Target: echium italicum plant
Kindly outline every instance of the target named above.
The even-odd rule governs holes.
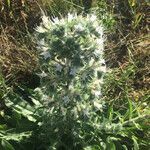
[[[41,71],[39,74],[41,78],[41,88],[37,88],[36,91],[40,97],[43,104],[45,108],[45,117],[43,117],[43,124],[41,124],[41,130],[47,135],[47,139],[49,143],[51,149],[81,149],[87,146],[92,140],[93,144],[97,139],[96,135],[94,135],[94,122],[97,122],[97,114],[101,114],[103,112],[104,102],[100,100],[101,94],[101,88],[103,81],[103,76],[106,70],[105,62],[103,58],[104,42],[103,27],[101,23],[97,18],[95,14],[90,14],[85,16],[74,14],[68,14],[67,18],[53,18],[51,21],[47,16],[43,16],[41,24],[36,29],[36,35],[40,59],[40,67]],[[98,139],[98,143],[102,140]],[[43,134],[41,134],[41,139]]]

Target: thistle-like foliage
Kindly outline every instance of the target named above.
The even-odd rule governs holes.
[[[67,18],[60,18],[62,19],[55,18],[52,20],[45,16],[42,17],[42,23],[36,29],[36,34],[40,58],[41,66],[41,82],[42,88],[40,89],[43,93],[42,100],[47,107],[49,111],[51,118],[53,118],[54,114],[58,114],[57,117],[62,121],[69,122],[66,126],[72,129],[75,124],[71,125],[74,120],[76,123],[81,121],[88,120],[98,111],[102,112],[103,107],[103,103],[100,99],[101,93],[101,88],[103,76],[106,70],[105,66],[105,62],[103,58],[104,40],[103,32],[103,28],[100,21],[99,22],[95,14],[85,16],[74,14],[68,14]],[[63,127],[65,125],[62,123]]]
[[[55,18],[51,21],[48,17],[44,16],[42,18],[42,22],[40,26],[36,28],[37,34],[38,44],[38,48],[40,52],[41,60],[42,60],[41,65],[42,70],[41,77],[46,81],[42,86],[48,86],[52,88],[54,92],[48,91],[54,99],[61,99],[64,104],[69,103],[69,101],[73,101],[77,102],[77,98],[79,100],[85,101],[85,94],[87,101],[98,100],[101,94],[100,90],[102,81],[103,74],[105,71],[105,62],[103,58],[103,51],[104,47],[103,45],[104,41],[103,32],[103,28],[95,15],[90,15],[86,16],[86,17],[68,14],[68,18],[63,18],[61,19]]]

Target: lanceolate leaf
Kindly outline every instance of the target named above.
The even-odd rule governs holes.
[[[11,140],[20,142],[18,141],[20,141],[24,138],[27,138],[31,136],[32,132],[28,131],[29,132],[15,133],[7,133],[7,132],[1,137],[0,138],[4,139],[8,141]]]
[[[7,97],[5,98],[5,102],[6,106],[13,109],[20,114],[27,118],[31,121],[35,122],[38,117],[38,114],[36,112],[36,106],[32,106],[27,102],[21,98],[16,95],[15,95],[16,97],[13,96],[11,99],[11,97]]]
[[[5,150],[15,150],[11,144],[7,141],[3,139],[1,140],[1,144],[4,149]]]
[[[135,136],[132,136],[132,137],[134,144],[134,150],[139,150],[139,145]]]

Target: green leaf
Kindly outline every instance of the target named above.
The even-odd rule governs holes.
[[[84,148],[84,150],[100,150],[101,148],[97,145],[95,146],[89,146]]]
[[[18,116],[16,117],[22,117],[19,115],[22,115],[30,120],[30,121],[35,122],[38,116],[38,115],[33,112],[35,112],[35,108],[30,106],[27,102],[21,99],[14,98],[13,101],[11,98],[11,100],[7,98],[6,100],[5,98],[5,103],[7,107],[9,107],[13,108],[16,113],[18,113]]]
[[[129,119],[133,118],[132,117],[133,110],[132,103],[128,98],[129,111]]]
[[[0,126],[0,130],[5,130],[7,127],[7,125],[5,124],[1,124]]]
[[[124,150],[128,150],[128,148],[124,145],[122,145],[122,146]]]
[[[109,142],[107,149],[110,150],[116,150],[116,146],[115,146],[114,142]]]
[[[13,119],[16,119],[14,120],[19,121],[21,118],[21,114],[17,112],[14,110],[12,113]]]
[[[135,136],[132,136],[132,139],[134,143],[134,150],[139,150],[139,145]]]
[[[113,105],[112,103],[109,107],[108,111],[108,115],[109,121],[112,121],[113,117]]]
[[[133,107],[132,103],[128,98],[128,109],[123,118],[123,120],[130,119],[128,120],[132,119],[133,111]]]
[[[9,8],[10,6],[10,2],[11,4],[10,0],[7,0],[7,4]]]
[[[8,133],[7,131],[6,133],[2,135],[2,138],[8,141],[11,140],[20,142],[18,141],[20,141],[24,138],[26,138],[30,137],[32,133],[29,131],[25,132],[17,133],[13,132],[15,133],[11,132]]]
[[[108,136],[110,137],[107,137],[107,150],[116,150],[116,147],[113,141],[114,140],[116,140],[116,138],[112,137]]]
[[[11,144],[7,141],[3,139],[2,138],[1,144],[4,149],[5,150],[15,150]]]

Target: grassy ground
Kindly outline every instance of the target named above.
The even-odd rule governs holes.
[[[127,105],[129,99],[137,104],[136,110],[137,108],[140,112],[144,112],[147,107],[147,110],[149,106],[150,92],[149,88],[150,78],[150,65],[149,59],[150,51],[149,53],[150,44],[148,32],[149,30],[148,8],[150,4],[145,0],[139,2],[136,0],[126,0],[122,1],[118,0],[96,0],[90,1],[58,0],[49,1],[45,0],[33,1],[25,1],[21,0],[17,1],[1,0],[0,3],[0,61],[2,76],[5,78],[7,86],[11,86],[15,87],[24,85],[30,88],[34,88],[38,83],[36,82],[37,76],[33,73],[38,67],[38,60],[36,52],[36,45],[32,36],[35,28],[40,22],[41,10],[52,17],[57,16],[63,16],[69,12],[77,11],[79,13],[83,11],[90,12],[89,7],[95,10],[95,6],[100,19],[102,19],[102,15],[106,16],[103,20],[104,25],[106,25],[106,33],[107,39],[105,45],[105,58],[108,69],[108,73],[105,77],[105,83],[103,89],[103,99],[113,105],[117,111],[122,111]],[[142,137],[145,141],[149,139],[149,130],[145,128]],[[0,88],[2,89],[0,93],[2,98],[5,92],[5,88]],[[149,119],[147,119],[144,124],[149,124]],[[2,102],[0,106],[3,106]]]

